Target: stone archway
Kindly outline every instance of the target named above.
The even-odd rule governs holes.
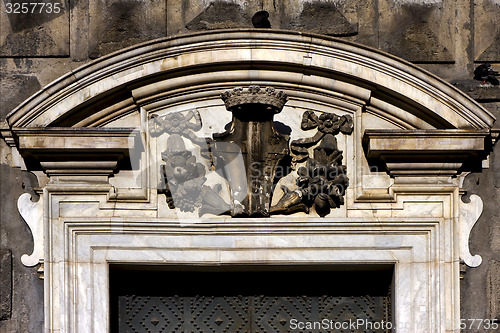
[[[394,322],[402,332],[459,331],[459,261],[477,267],[482,259],[468,252],[468,234],[482,210],[482,201],[475,195],[467,205],[460,200],[462,177],[486,158],[496,134],[490,130],[495,119],[479,105],[444,82],[410,64],[380,52],[324,36],[272,30],[222,30],[158,40],[123,50],[77,69],[41,90],[7,116],[10,128],[1,133],[20,156],[19,163],[36,174],[41,185],[41,200],[34,204],[26,194],[19,198],[19,210],[32,230],[35,241],[34,252],[22,258],[25,265],[45,264],[45,325],[48,332],[105,332],[109,330],[109,264],[188,265],[285,265],[394,264]],[[231,119],[219,94],[239,86],[245,91],[256,85],[282,91],[289,97],[281,112],[274,117],[290,136],[290,142],[313,137],[320,126],[301,126],[310,118],[352,119],[351,131],[335,132],[335,149],[341,152],[348,182],[343,202],[324,214],[317,214],[317,209],[280,213],[260,218],[200,213],[168,204],[165,192],[157,189],[171,134],[150,135],[155,119],[161,119],[166,127],[176,125],[180,116],[195,126],[179,134],[183,147],[201,166],[212,189],[225,184],[211,164],[201,164],[203,153],[193,138],[206,138],[222,132]],[[279,182],[295,191],[300,163]],[[319,139],[305,147],[309,155],[321,144]],[[262,192],[280,198],[279,186]],[[231,198],[230,188],[220,197]]]

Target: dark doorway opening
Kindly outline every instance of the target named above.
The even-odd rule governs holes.
[[[111,332],[176,332],[253,332],[364,332],[371,328],[370,332],[388,332],[392,314],[391,290],[394,265],[297,266],[140,266],[110,265],[110,298]],[[356,329],[342,327],[356,321]]]

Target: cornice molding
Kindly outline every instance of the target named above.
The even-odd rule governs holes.
[[[107,176],[111,176],[121,160],[129,156],[134,149],[143,149],[139,132],[134,128],[14,128],[12,133],[16,140],[19,152],[30,170],[42,170],[50,176]]]
[[[383,164],[391,176],[419,176],[432,175],[453,176],[468,168],[472,168],[488,156],[491,148],[491,134],[488,129],[482,130],[366,130],[363,137],[363,146],[367,159],[372,163]]]

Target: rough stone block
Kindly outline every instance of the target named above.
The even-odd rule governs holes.
[[[89,8],[90,15],[89,28],[89,58],[97,58],[101,56],[138,43],[166,36],[166,5],[165,0],[146,0],[142,1],[132,0],[111,0],[107,1],[90,1]]]
[[[377,48],[379,38],[378,23],[377,0],[357,0],[353,1],[340,2],[344,5],[344,14],[351,24],[356,24],[358,29],[357,33],[354,37],[347,37],[355,42]]]
[[[297,0],[253,2],[242,0],[167,0],[167,31],[168,35],[191,31],[230,28],[252,28],[251,18],[256,11],[263,10],[268,11],[270,15],[269,19],[273,28],[280,29],[287,29],[339,36],[350,36],[358,34],[358,14],[367,13],[365,18],[368,22],[364,27],[363,34],[369,36],[374,36],[373,29],[373,21],[376,16],[373,10],[373,0],[364,1],[360,0],[346,2],[341,0],[317,0],[309,1]]]
[[[358,30],[357,24],[352,24],[343,13],[346,10],[333,2],[316,1],[311,3],[304,3],[301,13],[288,24],[287,28],[302,31],[335,36],[348,36],[357,34]]]
[[[498,223],[492,223],[491,238],[491,249],[496,252],[500,252],[500,224]],[[495,192],[493,193],[497,198],[499,194],[500,196],[500,188],[497,188]],[[493,217],[493,221],[497,221],[498,220],[498,216]],[[499,110],[500,112],[500,107]]]
[[[488,274],[488,298],[490,303],[489,305],[489,309],[488,313],[489,317],[488,319],[493,319],[500,320],[500,262],[494,261],[490,267]]]
[[[500,0],[476,0],[474,3],[474,50],[475,60],[481,62],[495,62],[500,61]]]
[[[251,22],[251,18],[243,9],[239,4],[220,1],[217,1],[212,3],[201,13],[186,25],[186,28],[191,31],[202,30],[223,29],[228,28],[249,27],[249,22]]]
[[[423,1],[401,0],[380,0],[379,5],[379,48],[407,60],[415,62],[454,62],[454,6],[455,2],[450,0],[435,0]]]
[[[9,57],[28,57],[51,56],[69,56],[69,19],[68,0],[40,0],[36,2],[37,6],[30,5],[30,1],[10,0],[5,0],[0,3],[0,56]],[[21,6],[25,4],[24,8]]]
[[[10,250],[0,249],[0,321],[9,319],[11,317],[12,297],[12,254]]]
[[[36,76],[25,74],[8,74],[0,71],[0,119],[4,119],[7,114],[32,94],[41,89],[41,86]]]
[[[253,28],[251,20],[254,13],[260,10],[267,10],[271,15],[271,23],[273,28],[279,28],[279,16],[274,13],[273,8],[268,8],[265,4],[263,9],[258,2],[251,2],[243,0],[184,0],[180,1],[174,0],[167,0],[167,30],[169,35],[185,32],[204,30],[232,28]]]
[[[309,1],[295,0],[290,0],[282,3],[284,16],[286,17],[284,28],[343,37],[349,40],[376,48],[378,47],[379,34],[378,27],[379,14],[377,10],[377,1],[373,0],[353,0],[349,1],[339,0],[313,0]]]

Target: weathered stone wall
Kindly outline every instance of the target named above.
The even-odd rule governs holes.
[[[475,173],[468,175],[464,183],[464,187],[469,194],[478,194],[484,202],[484,210],[476,225],[472,230],[470,240],[471,253],[481,255],[484,261],[478,268],[466,268],[461,286],[461,318],[494,318],[500,321],[500,208],[500,145],[497,144],[490,156],[490,168],[484,170],[480,173]],[[499,93],[497,89],[496,102],[488,102],[482,103],[500,120],[500,110]],[[489,330],[469,330],[476,332],[486,332]]]
[[[30,230],[17,212],[17,198],[23,193],[29,192],[34,195],[34,189],[37,185],[35,176],[18,168],[12,168],[6,164],[0,164],[0,182],[1,186],[0,197],[1,207],[0,234],[0,289],[0,332],[43,332],[43,282],[40,278],[36,268],[25,267],[21,262],[20,257],[26,253],[31,254],[33,243]],[[2,145],[2,153],[5,151]]]
[[[327,34],[383,50],[413,62],[461,88],[500,118],[500,87],[482,87],[478,82],[470,80],[475,67],[480,62],[491,62],[496,70],[500,70],[500,0],[265,0],[257,1],[235,0],[218,1],[204,0],[45,0],[46,3],[60,3],[61,10],[57,13],[53,10],[25,14],[7,13],[9,6],[22,1],[5,0],[0,3],[0,122],[17,105],[51,81],[85,63],[131,45],[161,37],[201,30],[226,28],[251,27],[251,16],[258,10],[268,10],[273,28],[290,29]],[[10,166],[11,158],[8,146],[0,139],[0,192],[1,196],[0,233],[0,288],[0,332],[41,332],[43,324],[43,281],[39,279],[35,268],[25,268],[20,261],[20,256],[31,251],[32,243],[30,232],[17,212],[16,201],[20,194],[36,187],[35,176]],[[471,193],[478,193],[483,199],[485,206],[483,214],[472,233],[471,252],[483,255],[483,263],[479,268],[467,269],[463,279],[461,305],[463,318],[500,318],[500,227],[499,220],[500,190],[500,148],[498,144],[490,159],[490,169],[468,176],[464,186]]]

